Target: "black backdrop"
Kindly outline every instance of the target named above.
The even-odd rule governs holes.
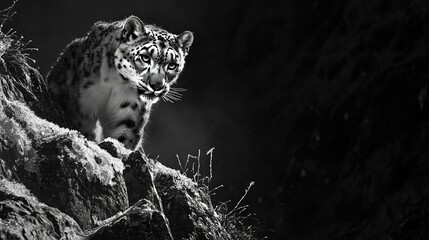
[[[343,1],[299,0],[265,1],[248,0],[220,1],[196,0],[124,1],[28,1],[20,0],[13,9],[19,13],[5,25],[5,29],[12,27],[39,49],[30,55],[38,62],[34,64],[44,75],[63,48],[73,39],[85,35],[93,23],[100,20],[113,21],[134,14],[147,23],[153,23],[177,34],[186,30],[194,31],[195,39],[178,86],[189,89],[181,102],[159,104],[155,107],[148,129],[146,148],[150,155],[168,166],[178,169],[176,154],[184,161],[188,154],[196,155],[201,151],[201,172],[207,176],[209,167],[206,151],[214,147],[212,188],[223,185],[212,198],[216,201],[231,201],[231,207],[238,201],[251,181],[256,181],[243,203],[250,205],[249,212],[255,213],[259,223],[250,221],[262,230],[257,235],[278,239],[348,239],[372,237],[403,236],[408,222],[415,221],[428,224],[425,212],[416,206],[429,204],[415,200],[427,195],[427,188],[418,188],[419,184],[427,183],[425,176],[428,164],[419,162],[425,154],[427,112],[426,104],[428,36],[427,5],[424,1]],[[11,1],[2,1],[0,7],[5,8]]]

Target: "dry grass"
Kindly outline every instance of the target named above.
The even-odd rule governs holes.
[[[249,205],[243,205],[243,201],[254,184],[254,182],[251,182],[240,199],[237,202],[231,210],[229,206],[232,201],[221,202],[215,207],[215,211],[218,213],[220,223],[231,236],[232,239],[239,240],[258,240],[255,236],[256,228],[248,222],[254,221],[253,222],[257,221],[254,214],[248,212]],[[212,196],[215,195],[215,191],[224,186],[222,185],[210,189],[210,183],[213,177],[213,154],[215,148],[212,148],[206,152],[206,156],[208,156],[209,166],[209,176],[202,176],[201,171],[201,153],[200,149],[196,155],[188,154],[185,161],[183,163],[178,155],[176,156],[181,172],[192,179],[198,186],[201,189]],[[261,239],[267,239],[265,237]]]
[[[11,75],[14,77],[19,77],[22,72],[18,70],[23,68],[21,66],[28,66],[28,61],[33,63],[36,61],[30,57],[28,52],[38,50],[35,48],[31,48],[27,46],[31,43],[31,40],[26,42],[23,41],[23,36],[18,37],[16,32],[12,28],[4,32],[4,24],[12,18],[16,13],[12,11],[17,1],[14,1],[11,6],[5,9],[0,11],[0,66],[1,70],[0,73],[4,74],[6,73]]]

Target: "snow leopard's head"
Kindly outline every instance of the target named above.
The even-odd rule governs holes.
[[[177,80],[184,67],[185,62],[185,58],[193,41],[193,35],[189,30],[177,35],[170,33],[165,30],[152,25],[144,25],[140,19],[132,15],[124,21],[120,37],[121,43],[115,53],[115,67],[124,81],[128,81],[131,86],[136,89],[141,99],[145,101],[152,101],[161,98],[167,101],[172,101],[180,99],[180,88],[170,88]]]

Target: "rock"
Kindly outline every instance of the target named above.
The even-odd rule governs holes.
[[[153,166],[155,186],[162,200],[165,214],[169,220],[172,233],[175,239],[205,239],[209,240],[222,239],[232,239],[222,226],[218,216],[212,205],[210,197],[206,188],[197,184],[177,171],[166,167],[157,162],[152,162]]]
[[[1,75],[0,80],[2,91],[6,99],[19,101],[24,103],[41,118],[46,119],[59,125],[65,127],[70,127],[70,124],[66,120],[60,107],[50,98],[47,90],[47,86],[41,74],[27,63],[28,58],[20,52],[20,48],[25,47],[18,41],[10,38],[0,33],[0,48],[6,49],[2,52],[0,52],[0,58],[4,63],[4,67],[6,70],[6,74]]]
[[[153,174],[152,170],[148,164],[149,159],[148,159],[139,152],[137,151],[132,153],[124,160],[125,168],[123,175],[129,192],[128,196],[130,204],[133,204],[141,199],[146,199],[153,203],[156,207],[156,209],[162,212],[163,211],[162,204],[161,200],[158,194],[154,183]]]
[[[152,203],[145,201],[139,201],[127,211],[111,220],[102,227],[88,237],[88,239],[95,240],[123,239],[156,240],[174,240],[169,229],[168,222],[164,215],[161,211],[156,210]]]
[[[122,162],[99,148],[95,143],[86,141],[81,134],[71,130],[63,129],[36,116],[24,105],[17,102],[5,100],[3,110],[5,114],[0,116],[0,122],[4,129],[11,128],[10,132],[5,131],[8,139],[15,143],[17,156],[8,156],[15,159],[13,174],[23,183],[43,202],[57,208],[75,218],[78,223],[85,229],[95,227],[95,221],[109,217],[120,211],[125,210],[128,206],[127,192],[122,175],[123,166]]]
[[[169,221],[172,235],[176,239],[205,239],[209,240],[222,239],[232,239],[221,225],[219,218],[212,205],[209,195],[204,187],[199,186],[190,179],[177,171],[166,167],[136,151],[129,154],[124,160],[125,169],[123,174],[127,187],[130,204],[145,199],[152,203],[155,209],[163,212]],[[105,144],[102,146],[109,146],[110,151],[116,154],[124,151],[120,145],[115,149],[112,144]]]
[[[122,143],[121,144],[118,140],[111,138],[107,138],[98,144],[100,148],[104,149],[105,150],[112,156],[116,158],[123,159],[127,158],[127,157],[132,151],[124,147]]]
[[[39,202],[22,184],[11,182],[3,178],[0,182],[0,239],[57,239],[68,239],[73,240],[84,239],[83,234],[78,224],[72,218],[56,209]]]

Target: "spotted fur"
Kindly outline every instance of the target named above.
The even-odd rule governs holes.
[[[177,80],[184,67],[186,56],[193,41],[193,33],[186,31],[179,35],[172,34],[162,29],[152,25],[144,25],[139,18],[132,16],[124,20],[111,23],[103,22],[97,22],[85,37],[77,39],[68,45],[52,68],[47,77],[50,91],[58,102],[63,106],[68,117],[76,127],[80,131],[91,140],[99,141],[107,137],[115,138],[124,143],[126,147],[131,149],[142,148],[144,128],[148,121],[152,105],[162,98],[166,100],[174,100],[178,95],[170,88]]]

